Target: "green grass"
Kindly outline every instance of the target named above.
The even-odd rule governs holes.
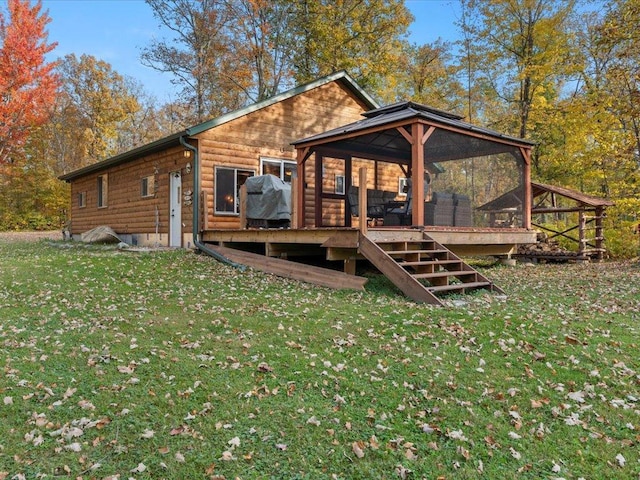
[[[251,271],[241,272],[209,258],[182,251],[139,253],[58,243],[0,243],[0,478],[239,478],[344,478],[637,479],[640,474],[640,372],[638,345],[640,267],[635,263],[485,267],[483,271],[507,292],[507,297],[484,293],[448,298],[444,309],[407,302],[384,278],[373,278],[366,292],[332,291]]]

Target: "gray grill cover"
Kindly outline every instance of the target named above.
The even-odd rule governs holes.
[[[291,185],[283,181],[279,178],[270,174],[250,177],[245,182],[247,194],[246,217],[250,219],[271,220],[290,220],[291,216]]]

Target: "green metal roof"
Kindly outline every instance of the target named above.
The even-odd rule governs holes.
[[[197,135],[205,131],[293,97],[335,81],[339,82],[344,86],[369,108],[374,109],[379,108],[378,103],[356,83],[354,79],[344,71],[339,71],[316,80],[293,88],[275,96],[223,115],[173,134],[153,142],[60,176],[58,178],[68,182],[77,178],[134,160],[140,157],[168,148],[180,145],[180,138]]]

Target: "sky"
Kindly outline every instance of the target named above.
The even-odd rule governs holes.
[[[162,38],[162,32],[149,7],[143,0],[42,0],[43,10],[47,10],[52,21],[48,26],[49,42],[57,42],[58,46],[49,57],[50,61],[72,53],[77,56],[88,54],[107,62],[119,73],[136,79],[161,103],[171,101],[175,93],[168,74],[162,74],[140,63],[140,55],[143,48],[149,44],[153,38]],[[460,6],[458,0],[406,0],[406,5],[415,17],[415,21],[410,27],[410,41],[420,44],[431,43],[440,37],[444,40],[455,40],[458,32],[455,22],[459,15]],[[0,0],[1,10],[6,11],[6,0]]]

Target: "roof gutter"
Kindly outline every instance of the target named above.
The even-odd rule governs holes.
[[[184,135],[179,137],[180,144],[185,148],[189,150],[193,153],[193,181],[194,185],[193,206],[192,232],[194,245],[203,252],[221,262],[244,271],[246,268],[245,266],[234,262],[226,257],[211,249],[199,239],[200,226],[199,222],[200,198],[200,182],[198,149],[186,142]]]

